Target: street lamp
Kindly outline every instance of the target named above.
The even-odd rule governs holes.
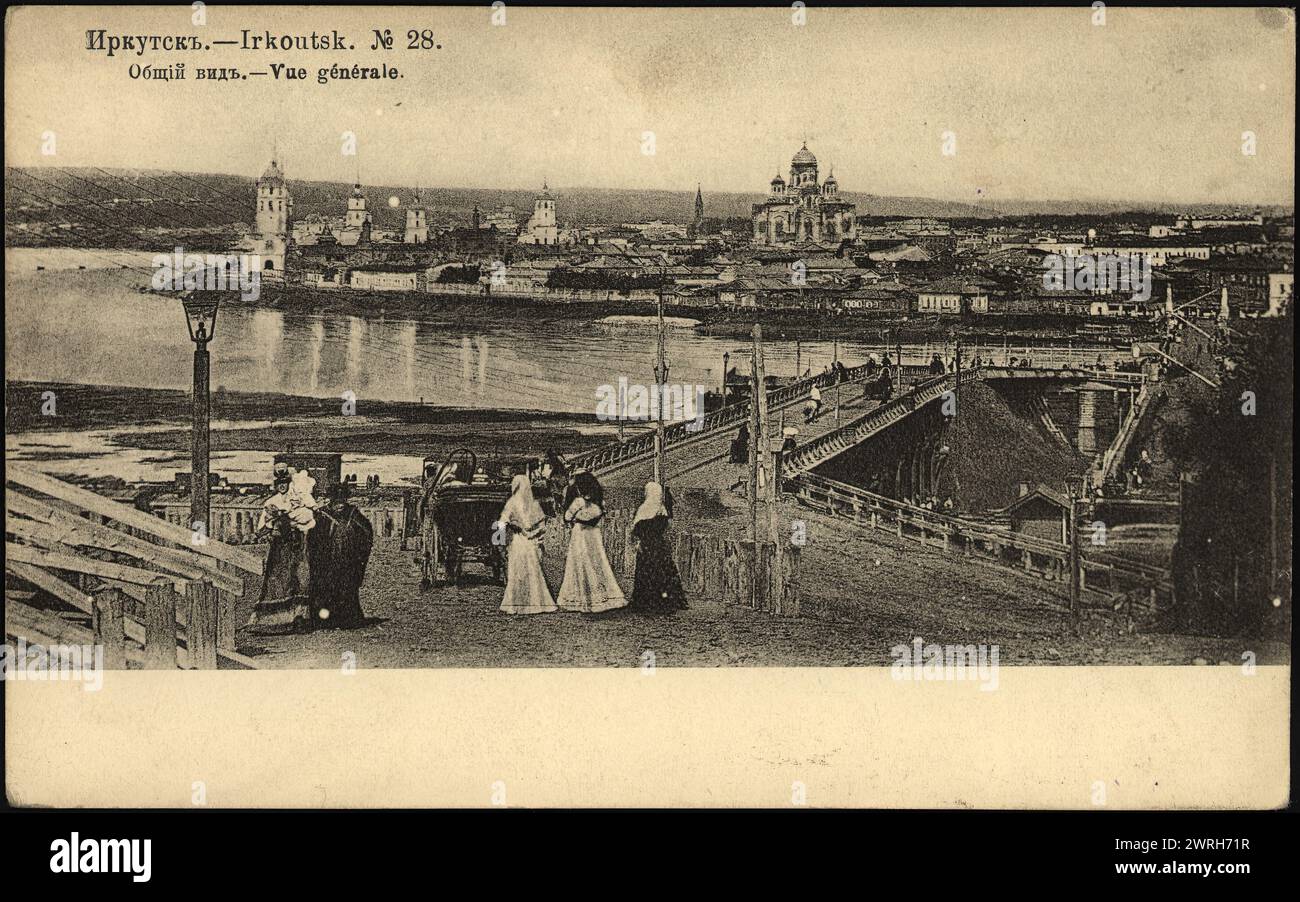
[[[210,367],[207,345],[214,335],[219,303],[219,293],[194,290],[181,298],[191,340],[195,345],[193,369],[193,415],[192,438],[191,503],[190,527],[205,540],[210,530],[209,447],[210,413],[209,383]]]
[[[729,352],[723,352],[723,363],[721,391],[722,397],[722,406],[726,407],[727,383],[727,378],[729,366]]]

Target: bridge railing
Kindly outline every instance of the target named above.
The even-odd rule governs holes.
[[[837,453],[878,430],[894,423],[926,404],[958,386],[980,378],[980,370],[963,370],[959,373],[946,373],[918,383],[909,391],[890,400],[834,430],[816,438],[799,447],[786,458],[783,466],[790,472],[799,472],[821,463],[831,455],[827,452]]]
[[[890,531],[901,539],[909,539],[952,553],[959,551],[974,562],[1019,568],[1049,580],[1069,584],[1069,546],[1002,527],[928,510],[838,481],[811,474],[803,474],[796,478],[796,497],[807,506],[837,516],[847,515],[858,525]],[[1150,599],[1173,594],[1168,570],[1110,552],[1090,550],[1080,555],[1080,589],[1105,597],[1137,589],[1147,593]]]
[[[597,472],[654,454],[655,437],[653,432],[648,432],[626,441],[617,441],[574,456],[569,462],[571,469],[585,468]],[[701,439],[719,431],[747,420],[750,414],[750,403],[748,399],[729,404],[704,416],[698,429],[692,429],[694,422],[679,422],[666,426],[664,436],[665,448]],[[837,380],[835,372],[822,373],[767,391],[769,407],[779,407],[804,398],[813,387],[826,388],[839,384],[859,383],[868,373],[868,365],[846,368],[844,381]]]
[[[1147,382],[1145,374],[1114,370],[1101,370],[1083,367],[1059,366],[1012,367],[993,364],[986,364],[981,367],[987,378],[1050,378],[1075,379],[1086,378],[1096,381],[1122,385],[1141,386]]]

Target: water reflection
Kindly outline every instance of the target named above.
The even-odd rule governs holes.
[[[212,349],[215,384],[231,390],[337,397],[350,390],[361,399],[423,401],[449,406],[526,408],[567,412],[594,412],[597,387],[626,381],[648,385],[654,382],[655,344],[652,318],[639,323],[538,323],[525,318],[510,324],[485,324],[471,331],[430,320],[381,314],[326,317],[243,307],[224,308]],[[8,378],[188,389],[192,350],[175,300],[138,293],[144,276],[135,270],[41,271],[7,261],[6,341],[11,352],[6,364]],[[724,351],[740,374],[748,371],[749,343],[743,339],[714,337],[674,327],[666,340],[670,382],[718,388]],[[849,365],[861,364],[869,352],[885,350],[879,341],[777,341],[765,344],[768,374],[788,377],[805,370],[820,371],[837,358]],[[941,345],[903,346],[908,361],[920,362]]]

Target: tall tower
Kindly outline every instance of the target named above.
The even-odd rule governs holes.
[[[358,180],[349,198],[345,224],[348,229],[360,229],[367,220],[366,199],[362,191],[361,185]]]
[[[421,202],[420,195],[417,189],[413,205],[406,210],[406,223],[404,241],[408,244],[422,244],[427,242],[428,236],[426,217],[426,212]]]
[[[287,188],[287,182],[276,161],[272,161],[257,182],[256,247],[262,273],[282,276],[285,266],[292,201]]]
[[[694,204],[694,217],[691,225],[688,229],[688,236],[693,238],[701,236],[704,211],[704,204],[700,187],[697,182],[697,192]]]
[[[518,238],[521,243],[553,245],[558,244],[558,231],[555,208],[555,201],[549,192],[548,184],[544,183],[543,191],[535,200],[533,214],[524,233]]]

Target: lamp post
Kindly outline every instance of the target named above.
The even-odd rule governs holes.
[[[726,407],[727,385],[727,379],[729,368],[729,352],[723,352],[723,363],[721,391],[722,401],[722,406]]]
[[[205,540],[210,530],[209,461],[210,400],[209,394],[210,366],[207,345],[214,335],[220,296],[215,292],[193,291],[181,298],[191,339],[195,345],[193,369],[193,403],[191,494],[190,527]]]

